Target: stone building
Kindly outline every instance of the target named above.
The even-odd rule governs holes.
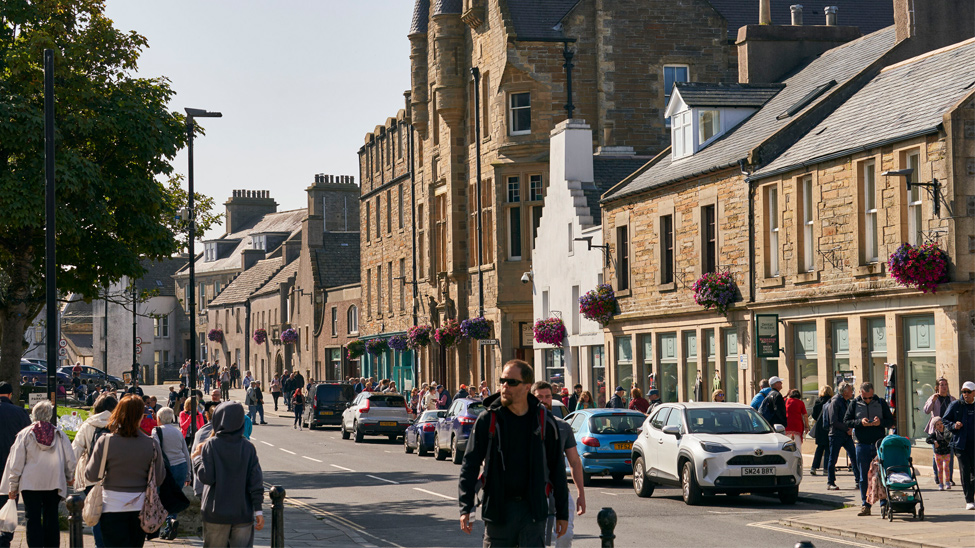
[[[652,381],[666,401],[690,401],[721,387],[732,401],[748,402],[760,379],[778,375],[810,405],[820,387],[842,379],[874,382],[880,394],[896,386],[897,431],[916,439],[927,418],[918,411],[938,376],[946,376],[954,391],[975,373],[975,311],[973,307],[973,229],[975,184],[970,158],[975,140],[970,69],[975,49],[971,28],[949,22],[973,19],[975,13],[955,13],[949,1],[934,1],[909,12],[906,3],[895,2],[895,25],[831,48],[830,43],[848,41],[853,31],[839,27],[747,26],[739,31],[740,85],[680,84],[671,104],[673,146],[603,197],[604,239],[611,244],[612,259],[605,275],[616,286],[622,312],[605,330],[612,382],[633,374],[640,386]],[[886,260],[903,242],[917,244],[936,240],[951,258],[948,279],[932,294],[902,286],[888,275]],[[740,296],[725,317],[696,305],[691,285],[706,272],[729,272]],[[939,180],[939,208],[925,186],[907,190],[907,178],[887,172],[911,168],[912,183]],[[774,57],[779,65],[758,61]],[[789,45],[789,36],[805,42]],[[827,51],[808,49],[817,43]]]
[[[498,342],[482,364],[473,343],[446,350],[435,347],[419,355],[418,371],[425,380],[437,379],[451,385],[494,377],[495,368],[511,357],[532,359],[532,338],[523,336],[533,321],[531,289],[519,281],[528,270],[548,179],[548,137],[557,123],[571,116],[592,124],[597,155],[653,155],[665,147],[669,137],[664,112],[674,81],[735,82],[738,56],[732,41],[741,25],[758,22],[756,1],[581,0],[559,0],[542,3],[524,0],[417,0],[410,32],[412,80],[408,108],[368,135],[359,151],[363,224],[379,224],[363,232],[364,337],[400,334],[413,322],[412,306],[398,312],[399,292],[413,296],[413,282],[417,283],[419,323],[431,323],[474,317],[482,311],[491,322]],[[871,30],[891,23],[890,4],[838,2]],[[414,204],[416,236],[416,277],[412,277],[413,231],[398,232],[400,195],[405,204]],[[788,5],[773,2],[773,20],[789,19]],[[403,165],[410,134],[414,137],[415,163]],[[392,371],[381,359],[375,373],[387,377]],[[478,217],[481,224],[482,257],[478,260]],[[476,181],[478,163],[482,167],[480,201]],[[410,222],[414,209],[404,206],[404,218]],[[471,68],[479,69],[477,84],[472,81]],[[380,318],[378,299],[385,297]],[[398,262],[405,259],[402,275]]]

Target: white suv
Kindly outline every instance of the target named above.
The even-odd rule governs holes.
[[[362,442],[365,435],[386,435],[392,442],[399,436],[404,435],[407,428],[412,422],[407,411],[404,396],[396,393],[364,392],[357,395],[354,401],[348,404],[342,415],[341,431],[343,439],[348,439],[354,435],[355,442]]]
[[[751,406],[729,403],[675,403],[658,406],[646,422],[632,449],[633,485],[638,497],[651,497],[656,485],[670,485],[682,487],[684,502],[690,505],[699,504],[704,494],[725,493],[733,497],[742,493],[777,492],[782,503],[794,504],[798,497],[798,487],[802,478],[802,458],[794,442],[782,433],[782,427],[778,424],[774,429]]]

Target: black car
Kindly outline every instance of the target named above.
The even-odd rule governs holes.
[[[81,379],[84,383],[90,381],[95,384],[103,384],[107,381],[115,390],[122,388],[125,384],[123,380],[111,375],[107,375],[102,371],[96,368],[89,366],[82,366]],[[73,375],[73,366],[62,366],[58,368],[58,372],[67,375],[70,379]]]
[[[307,402],[304,421],[310,429],[320,426],[340,426],[343,412],[347,408],[347,404],[353,400],[356,394],[352,385],[347,383],[326,383],[317,383],[312,386],[306,399]]]

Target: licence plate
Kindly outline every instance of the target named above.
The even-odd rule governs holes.
[[[322,411],[321,410],[320,415],[334,415],[334,412],[332,411]]]
[[[774,475],[775,467],[743,467],[742,470],[742,476],[753,476]]]
[[[395,422],[379,422],[380,426],[389,427],[394,427],[398,424]]]
[[[613,446],[615,450],[631,450],[632,448],[632,442],[622,442],[620,443],[614,443]]]

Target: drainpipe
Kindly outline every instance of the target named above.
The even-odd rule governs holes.
[[[476,171],[477,243],[478,289],[478,316],[483,318],[484,314],[483,252],[482,221],[482,178],[481,155],[481,130],[480,119],[481,115],[480,102],[480,73],[478,67],[472,67],[471,71],[474,82],[474,103],[475,109],[474,120],[475,132],[474,130]],[[478,344],[478,371],[483,375],[485,362],[484,345]],[[571,56],[566,58],[566,62],[570,64]],[[571,94],[568,101],[571,106]],[[471,385],[474,381],[480,379],[471,379]]]
[[[415,129],[412,123],[412,110],[411,91],[404,94],[406,98],[407,117],[409,121],[408,127],[408,156],[411,186],[411,216],[413,220],[411,224],[412,282],[412,326],[416,327],[418,323],[417,314],[418,295],[417,268],[417,233],[416,229],[417,223],[423,221],[416,218],[416,186],[414,149]],[[413,380],[415,386],[419,382],[418,353],[417,349],[412,349],[412,358]]]
[[[755,270],[755,221],[754,223],[755,212],[754,195],[755,191],[754,182],[747,178],[750,173],[745,170],[746,160],[742,158],[739,162],[741,173],[746,176],[746,181],[748,185],[748,233],[749,241],[748,258],[749,280],[749,293],[748,302],[751,303],[755,302],[756,283]]]

